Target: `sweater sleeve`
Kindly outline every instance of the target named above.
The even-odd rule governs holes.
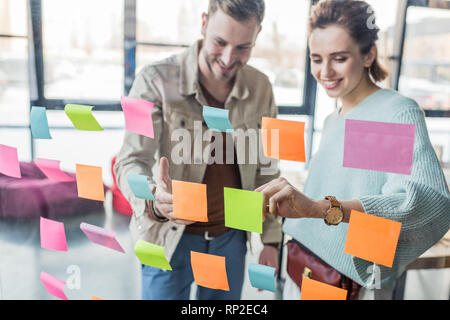
[[[385,283],[393,283],[391,277],[399,276],[406,266],[417,258],[441,239],[450,228],[450,197],[448,187],[443,173],[436,155],[430,141],[427,130],[423,111],[416,105],[402,110],[393,116],[392,122],[398,123],[415,124],[416,128],[411,175],[393,174],[387,174],[387,179],[379,195],[362,196],[359,199],[366,213],[400,222],[402,224],[392,269],[384,266],[379,266],[381,286]],[[376,267],[373,263],[353,256],[353,263],[363,283],[371,283],[374,279],[374,274],[369,271]]]

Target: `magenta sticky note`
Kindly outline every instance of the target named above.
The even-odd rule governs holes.
[[[91,241],[95,243],[112,249],[120,252],[125,253],[125,252],[116,239],[116,232],[102,228],[94,225],[88,224],[84,222],[80,224],[80,228]]]
[[[121,105],[124,113],[126,130],[151,138],[154,138],[153,122],[152,117],[152,111],[154,103],[149,101],[128,97],[123,96],[121,99]]]
[[[37,158],[34,162],[38,167],[46,176],[48,179],[62,182],[66,182],[75,181],[75,179],[71,177],[64,172],[60,169],[60,161],[47,159]]]
[[[40,278],[46,289],[48,293],[49,293],[54,296],[63,300],[68,300],[67,296],[65,294],[63,289],[65,285],[65,282],[47,273],[42,271],[40,275]]]
[[[17,150],[16,148],[4,145],[0,145],[0,173],[12,177],[17,178],[21,178],[20,163],[19,165]]]
[[[411,175],[415,135],[415,124],[410,124],[390,123],[382,122],[353,120],[346,120],[345,131],[343,166],[346,167],[363,169]]]
[[[40,220],[40,231],[41,247],[52,250],[61,251],[67,251],[67,245],[64,227],[64,223],[41,217]]]

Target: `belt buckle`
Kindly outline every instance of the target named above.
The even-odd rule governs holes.
[[[214,239],[214,237],[210,237],[209,235],[209,231],[206,231],[204,234],[204,239],[208,241],[210,241]]]

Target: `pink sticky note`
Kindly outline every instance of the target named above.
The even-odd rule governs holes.
[[[112,249],[120,252],[125,253],[125,252],[116,239],[116,235],[114,231],[109,230],[96,226],[88,224],[84,222],[80,224],[80,228],[91,241],[95,243]]]
[[[48,219],[41,217],[40,220],[40,229],[41,247],[52,250],[63,251],[67,251],[67,245],[64,227],[64,223]]]
[[[16,148],[4,145],[0,145],[0,173],[12,177],[17,178],[21,178],[20,163],[19,165],[17,150]]]
[[[395,173],[406,174],[411,174],[415,134],[415,124],[407,124],[393,123],[353,120],[346,120],[344,151],[343,166],[346,167],[372,170]]]
[[[126,130],[145,136],[152,138],[154,138],[154,134],[152,116],[152,111],[154,103],[144,100],[128,97],[121,97],[121,105],[124,113],[126,128]]]
[[[34,162],[39,168],[47,177],[48,179],[57,181],[66,182],[75,181],[75,179],[71,177],[62,171],[61,172],[60,165],[60,161],[47,159],[37,158]]]
[[[48,293],[49,293],[54,296],[63,300],[68,300],[68,299],[65,294],[63,289],[65,285],[65,282],[45,272],[41,272],[40,277],[40,278],[46,289]]]

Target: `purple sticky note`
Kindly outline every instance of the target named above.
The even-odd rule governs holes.
[[[0,173],[12,177],[17,178],[21,178],[20,163],[19,165],[17,150],[16,148],[4,145],[0,145]]]
[[[67,251],[67,245],[64,227],[64,223],[48,219],[41,217],[40,220],[40,231],[41,247],[52,250],[63,251]]]
[[[128,97],[121,97],[121,105],[124,113],[126,128],[126,130],[151,138],[154,138],[154,134],[152,116],[152,111],[154,104],[151,102],[144,100]]]
[[[54,296],[63,300],[68,300],[68,299],[65,294],[63,289],[65,285],[65,282],[45,272],[41,272],[40,277],[40,278],[46,289],[48,293],[49,293]]]
[[[125,252],[120,245],[116,239],[116,235],[114,231],[107,230],[103,228],[85,223],[84,222],[80,224],[80,228],[91,241],[95,243],[112,249],[120,252],[125,253]]]
[[[37,158],[34,162],[38,167],[46,176],[48,179],[62,182],[66,182],[75,181],[75,179],[71,177],[62,171],[61,172],[60,165],[60,161],[47,159]]]
[[[409,175],[411,173],[415,135],[415,124],[407,124],[355,120],[346,120],[344,150],[343,166],[346,167],[380,171],[394,173],[405,174]]]

